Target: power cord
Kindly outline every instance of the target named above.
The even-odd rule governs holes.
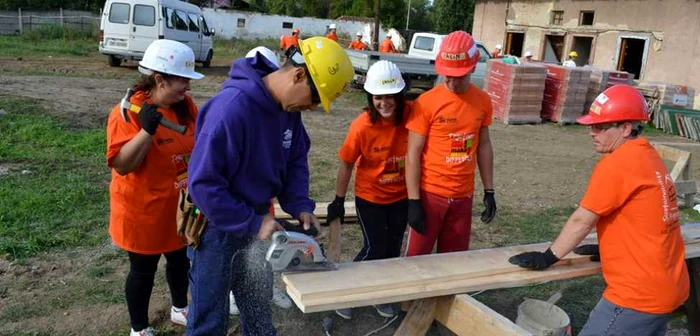
[[[381,327],[370,332],[364,335],[365,336],[369,336],[379,332],[380,331],[384,329],[390,325],[397,319],[399,315],[398,314],[391,319],[391,320]],[[329,336],[328,334],[327,336]]]

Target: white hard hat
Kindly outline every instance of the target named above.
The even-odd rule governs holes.
[[[193,79],[200,79],[204,77],[201,73],[195,72],[195,57],[191,48],[183,43],[171,40],[159,39],[151,43],[147,48],[142,59],[139,63],[139,72],[146,75],[151,75],[154,71],[160,73]]]
[[[500,50],[501,48],[502,50],[502,45],[501,44],[497,44],[495,47],[495,48]]]
[[[279,60],[277,57],[269,48],[263,46],[259,46],[252,49],[247,53],[245,57],[248,58],[255,57],[257,53],[259,53],[278,68],[279,70],[280,66]]]
[[[356,36],[363,36],[363,33],[360,31],[359,30],[356,34]]]
[[[373,64],[369,69],[365,78],[364,89],[369,93],[373,95],[382,95],[395,94],[401,92],[405,87],[405,82],[398,67],[393,62],[382,60]]]
[[[336,24],[332,23],[334,24],[330,24],[329,26],[329,29],[336,29]]]
[[[533,55],[531,51],[526,51],[524,55],[524,57],[532,57]]]

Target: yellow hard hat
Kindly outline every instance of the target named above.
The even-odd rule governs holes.
[[[354,76],[354,70],[350,60],[344,48],[334,41],[324,37],[314,37],[299,41],[299,46],[312,80],[318,91],[321,103],[325,111],[329,112],[331,102],[338,98],[345,90],[352,80]]]
[[[570,57],[577,57],[579,56],[577,52],[575,51],[571,51],[569,54]]]

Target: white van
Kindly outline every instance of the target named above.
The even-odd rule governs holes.
[[[107,0],[102,14],[99,50],[101,54],[108,55],[110,66],[119,66],[123,60],[140,60],[148,46],[156,39],[168,39],[178,41],[186,44],[192,48],[197,62],[201,62],[204,67],[209,67],[213,56],[213,41],[214,29],[209,27],[202,14],[200,8],[195,5],[175,0]]]

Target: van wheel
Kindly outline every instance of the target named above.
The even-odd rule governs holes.
[[[117,56],[110,55],[108,58],[108,62],[110,66],[115,67],[119,67],[122,61],[120,58],[116,57]]]
[[[211,49],[208,53],[206,60],[203,63],[203,67],[205,68],[209,68],[211,65],[211,61],[213,57],[213,52]]]

